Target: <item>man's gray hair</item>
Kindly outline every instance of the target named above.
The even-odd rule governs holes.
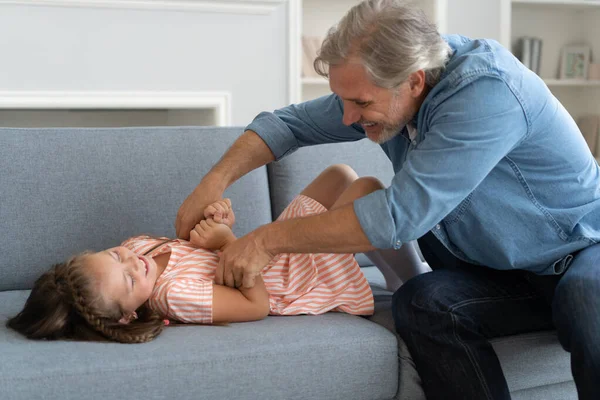
[[[389,89],[396,88],[408,78],[410,74],[423,69],[426,75],[426,84],[432,87],[436,84],[451,54],[451,48],[440,35],[435,25],[431,23],[421,9],[403,0],[365,0],[351,9],[338,24],[330,28],[323,42],[317,58],[314,62],[314,68],[320,76],[328,77],[328,66],[344,63],[356,56],[366,69],[375,85]]]

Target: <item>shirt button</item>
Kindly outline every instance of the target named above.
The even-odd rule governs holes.
[[[440,230],[441,229],[441,225],[439,224],[437,224],[436,227],[437,230]]]
[[[396,243],[397,246],[400,246],[401,245],[401,241],[398,240]]]
[[[411,142],[411,144],[412,146],[416,146],[417,143],[415,139],[414,138]]]

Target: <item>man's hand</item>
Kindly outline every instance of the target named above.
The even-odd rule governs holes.
[[[185,200],[179,209],[176,217],[175,226],[177,237],[185,239],[189,239],[189,235],[194,226],[204,218],[204,211],[207,206],[220,200],[222,196],[222,192],[215,190],[214,186],[203,181],[195,189]]]
[[[274,256],[265,249],[259,229],[248,234],[225,246],[216,270],[215,283],[220,284],[224,284],[230,287],[239,287],[250,288],[254,286],[255,279]]]
[[[215,222],[224,224],[231,228],[232,228],[235,222],[235,215],[233,211],[230,199],[227,198],[220,201],[214,202],[204,209],[204,217],[207,219],[212,218]]]
[[[210,218],[209,219],[203,220],[198,223],[190,233],[190,241],[194,246],[211,250],[216,250],[220,249],[227,244],[235,240],[235,237],[230,229],[227,225],[219,223]]]

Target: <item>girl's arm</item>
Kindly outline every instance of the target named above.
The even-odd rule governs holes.
[[[269,294],[260,273],[256,280],[255,285],[251,288],[232,288],[222,285],[213,285],[213,322],[239,322],[259,320],[265,318],[270,312]],[[221,247],[222,248],[226,245],[236,240],[235,234],[231,233]]]
[[[269,301],[269,295],[264,284],[262,277],[258,275],[254,287],[250,288],[232,288],[225,286],[215,284],[213,287],[213,322],[217,323],[228,322],[241,322],[259,320],[265,318],[269,313],[270,308]]]
[[[261,276],[259,276],[254,287],[250,288],[233,288],[215,284],[213,288],[213,322],[217,323],[228,322],[240,322],[264,319],[268,314],[270,309],[268,293]],[[196,246],[218,251],[236,240],[235,235],[227,225],[218,223],[211,219],[200,222],[190,234],[190,242]]]

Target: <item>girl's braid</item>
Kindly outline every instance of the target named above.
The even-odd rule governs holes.
[[[142,343],[150,341],[160,334],[164,325],[162,320],[159,315],[149,310],[142,311],[145,318],[139,322],[135,321],[128,324],[122,324],[115,321],[119,316],[114,316],[111,318],[100,315],[89,306],[85,296],[82,295],[79,285],[72,278],[72,274],[69,274],[67,281],[73,297],[73,304],[76,310],[94,330],[100,333],[107,338],[122,343]]]

